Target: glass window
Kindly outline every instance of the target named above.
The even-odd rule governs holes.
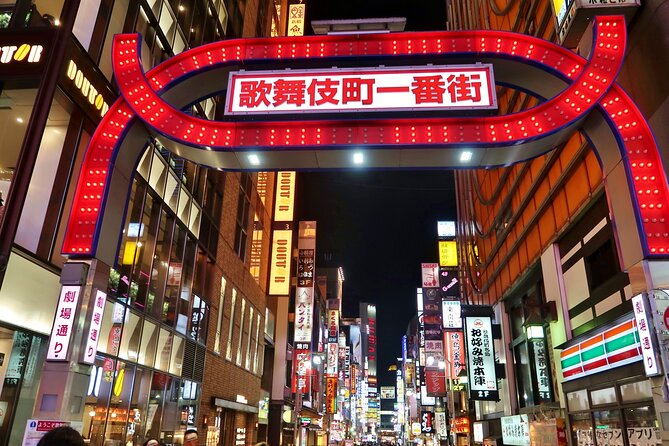
[[[227,339],[226,352],[226,360],[232,360],[232,339],[234,322],[234,318],[237,292],[235,288],[232,289],[231,308],[231,312],[229,322],[229,326]]]
[[[133,280],[130,290],[130,297],[135,307],[141,311],[144,311],[148,301],[153,302],[155,295],[154,284],[151,280],[155,267],[157,263],[154,258],[155,246],[160,215],[161,202],[147,193],[145,199],[144,208],[141,221],[129,224],[128,229],[128,235],[133,236],[137,238],[136,246],[132,252],[133,258],[127,260],[136,266],[132,276]]]
[[[246,261],[246,253],[247,237],[249,221],[251,182],[251,175],[247,172],[242,172],[240,175],[240,188],[239,192],[237,213],[236,220],[235,245],[235,250],[237,254],[242,261]]]
[[[238,333],[239,333],[237,351],[236,362],[235,360],[236,365],[241,366],[242,364],[242,356],[243,352],[242,348],[243,346],[242,342],[243,338],[244,327],[245,309],[246,301],[243,297],[241,300],[240,321]]]
[[[589,413],[579,413],[570,415],[570,420],[572,439],[572,444],[579,446],[594,446],[594,439],[591,418]]]
[[[137,368],[135,374],[132,396],[129,407],[128,419],[127,436],[132,439],[132,445],[142,445],[146,439],[144,433],[146,432],[149,394],[150,394],[152,381],[152,371],[145,369]]]
[[[142,338],[138,358],[138,362],[143,365],[153,366],[155,362],[156,351],[158,343],[159,331],[158,326],[148,320],[144,320],[144,327],[142,333]]]
[[[517,382],[517,389],[519,402],[521,407],[533,406],[533,390],[531,373],[532,369],[530,365],[527,349],[527,342],[524,342],[514,348],[515,367]]]
[[[177,315],[178,300],[181,294],[181,281],[183,269],[183,258],[186,239],[186,232],[178,224],[174,226],[174,234],[172,248],[170,252],[167,281],[165,295],[162,312],[162,319],[164,323],[170,326],[174,326],[178,322],[176,327],[178,331],[185,334],[187,329],[187,317],[185,314],[177,321]],[[188,310],[188,304],[186,301],[186,313]],[[188,300],[188,294],[185,299]]]
[[[260,340],[259,336],[261,332],[260,329],[261,321],[262,321],[260,313],[257,314],[257,319],[255,337],[255,346],[253,364],[253,373],[258,373],[259,368],[258,361],[259,355],[258,357],[258,352],[260,345]]]
[[[154,372],[152,377],[149,398],[149,402],[146,417],[147,418],[146,425],[147,438],[160,438],[160,428],[161,420],[163,417],[163,405],[167,398],[167,387],[170,382],[171,384],[171,379],[168,375],[158,372]]]
[[[220,353],[221,349],[220,348],[223,318],[223,309],[225,298],[226,287],[227,283],[226,279],[223,276],[221,279],[221,285],[219,295],[217,319],[216,331],[214,345],[214,352]]]
[[[119,352],[125,309],[123,304],[106,301],[102,324],[100,330],[98,346],[98,352],[116,356]]]
[[[123,329],[120,348],[118,356],[124,359],[126,359],[137,362],[138,358],[138,353],[141,337],[141,330],[142,324],[139,316],[133,312],[127,312]]]
[[[621,438],[624,433],[620,410],[614,409],[616,410],[606,410],[594,411],[593,415],[595,426],[595,435],[597,446],[612,446],[610,439],[613,438]]]
[[[182,368],[183,362],[183,355],[184,351],[185,339],[179,336],[175,336],[172,351],[172,355],[169,372],[176,375],[181,375]]]
[[[53,200],[60,201],[61,197],[51,197],[54,190],[54,184],[57,180],[57,174],[70,121],[69,102],[59,90],[51,105],[46,126],[43,133],[36,161],[17,230],[15,242],[31,252],[38,253],[38,245],[44,231],[49,233],[52,238],[55,234],[55,227],[44,227],[47,211]],[[30,116],[29,108],[25,110],[26,117],[17,106],[9,102],[17,110],[10,109],[7,114],[14,114],[14,122],[9,121],[4,123],[7,127],[3,132],[3,153],[0,157],[0,167],[14,168],[16,163],[8,164],[11,158],[17,154],[14,150],[20,148],[23,136],[23,132]],[[29,92],[26,101],[32,101],[31,96]],[[16,131],[17,135],[10,135],[11,131]]]
[[[589,408],[589,404],[587,394],[587,390],[583,390],[567,393],[567,397],[568,407],[569,411],[575,411],[586,410]]]
[[[96,356],[95,363],[91,369],[84,413],[83,436],[90,440],[90,444],[103,444],[105,426],[108,414],[108,406],[112,390],[112,385],[115,376],[116,364],[114,360],[110,358],[100,356]]]
[[[626,422],[627,437],[629,442],[629,446],[647,446],[651,444],[661,445],[662,443],[659,433],[659,426],[653,405],[648,406],[638,407],[634,408],[624,409],[624,414]]]
[[[595,406],[599,405],[615,403],[616,401],[616,395],[614,386],[612,387],[603,389],[591,391],[591,397],[592,405]]]
[[[173,338],[173,334],[164,329],[160,329],[160,332],[158,344],[158,352],[156,360],[155,367],[159,369],[164,371],[168,371],[170,363],[172,342]]]
[[[154,270],[151,275],[151,290],[155,290],[155,296],[151,305],[147,300],[147,313],[156,318],[163,319],[163,300],[168,277],[168,272],[170,251],[173,240],[172,239],[174,224],[174,218],[168,214],[163,210],[160,214],[160,221],[157,234],[156,246],[154,254]]]
[[[633,382],[635,383],[624,384],[620,386],[621,397],[624,402],[629,402],[652,398],[652,391],[649,379],[644,381]]]
[[[193,305],[191,317],[191,326],[189,334],[192,339],[203,344],[206,344],[206,336],[208,323],[209,305],[202,299],[198,295],[193,295]]]
[[[245,369],[250,370],[251,362],[251,339],[253,328],[253,307],[249,304],[249,320],[247,338],[246,348],[245,363],[244,365]]]
[[[106,443],[125,444],[133,439],[131,433],[129,437],[126,433],[127,426],[129,402],[131,398],[134,378],[134,367],[123,362],[117,361],[114,377],[108,413],[107,425],[105,431],[105,437]]]

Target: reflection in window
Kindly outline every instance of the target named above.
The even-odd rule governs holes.
[[[96,356],[95,363],[91,369],[84,412],[84,428],[82,433],[85,438],[90,439],[90,444],[102,444],[104,439],[104,428],[107,418],[108,412],[107,410],[112,390],[112,386],[115,376],[116,364],[114,360],[106,357]]]
[[[138,358],[138,353],[141,337],[141,328],[140,317],[136,314],[132,312],[126,312],[126,318],[121,339],[121,343],[119,353],[119,357],[136,362]]]
[[[214,352],[219,353],[221,351],[220,347],[222,330],[223,314],[223,308],[224,304],[227,281],[223,276],[221,279],[221,286],[219,295],[218,310],[217,318],[216,331],[214,345]]]
[[[227,339],[226,352],[226,356],[225,356],[227,360],[232,360],[232,339],[234,323],[235,311],[237,292],[235,288],[232,289],[231,308],[231,312],[229,322],[229,326]]]
[[[175,336],[172,349],[172,355],[169,372],[176,375],[181,375],[183,360],[184,349],[185,339],[179,336]]]
[[[157,325],[145,319],[142,334],[142,338],[138,358],[138,363],[152,367],[154,366],[159,335],[159,329]]]
[[[183,256],[186,238],[186,232],[178,224],[174,226],[174,236],[169,258],[168,273],[162,317],[163,322],[170,326],[174,326],[177,319],[177,310],[178,300],[180,296],[180,288],[183,269]],[[185,334],[187,327],[187,321],[184,316],[177,326],[178,331]]]
[[[620,385],[620,389],[622,400],[626,402],[629,402],[652,398],[652,392],[651,385],[649,380],[645,379],[645,380]]]
[[[159,369],[164,371],[168,371],[171,357],[171,351],[173,336],[173,334],[164,329],[160,329],[159,341],[158,346],[157,358],[155,367]]]
[[[248,370],[250,369],[251,362],[251,339],[253,324],[253,307],[249,304],[249,320],[247,337],[246,350],[245,361],[244,368]]]
[[[259,355],[258,357],[258,352],[260,345],[260,340],[259,336],[260,334],[261,316],[259,312],[257,315],[257,319],[255,337],[255,344],[253,364],[253,372],[258,374],[258,365],[259,367],[258,361]]]
[[[239,329],[238,333],[239,333],[237,349],[237,354],[235,364],[240,367],[242,363],[242,357],[243,351],[242,349],[243,345],[242,343],[244,330],[244,326],[245,310],[246,300],[242,297],[241,302],[240,320]]]
[[[240,186],[238,200],[238,204],[236,220],[235,245],[234,245],[236,253],[243,262],[246,260],[247,237],[249,221],[251,187],[252,187],[251,176],[248,172],[242,172],[240,175]]]
[[[616,399],[615,388],[613,387],[603,389],[591,391],[591,400],[593,406],[605,404],[615,403]]]
[[[100,329],[98,347],[98,352],[117,356],[119,352],[123,323],[125,312],[125,308],[122,304],[106,301],[103,319]]]

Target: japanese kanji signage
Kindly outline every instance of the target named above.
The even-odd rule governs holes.
[[[495,369],[495,361],[491,319],[490,317],[480,316],[471,316],[465,318],[465,332],[468,360],[468,375],[470,394],[470,398],[477,400],[485,400],[498,401],[499,399]]]
[[[316,221],[302,221],[299,223],[298,246],[298,274],[295,301],[294,344],[310,344],[312,335],[313,313],[314,272],[316,225]]]
[[[339,346],[337,342],[331,342],[327,344],[327,374],[330,376],[337,376],[338,372],[339,352]]]
[[[551,401],[552,397],[551,396],[550,374],[548,366],[549,362],[547,355],[545,341],[543,340],[532,340],[530,342],[533,350],[535,369],[535,375],[537,383],[538,397],[540,401]]]
[[[337,405],[337,377],[326,377],[326,412],[330,414],[336,413]]]
[[[457,241],[449,241],[441,240],[438,241],[439,259],[439,265],[443,267],[457,267],[458,263],[457,252]]]
[[[301,3],[299,4],[290,4],[288,8],[289,11],[288,16],[287,31],[286,36],[302,36],[304,33],[305,11],[305,6],[307,5]]]
[[[441,397],[446,396],[446,386],[444,372],[443,370],[425,370],[426,391],[428,396],[437,396]]]
[[[421,263],[422,279],[422,288],[438,287],[439,281],[439,263]]]
[[[462,328],[461,309],[461,304],[459,300],[442,300],[442,320],[443,328],[452,329],[458,329]]]
[[[461,371],[465,369],[465,349],[463,335],[462,331],[444,331],[444,340],[446,360],[446,376],[452,379],[457,379]]]
[[[652,327],[649,323],[649,319],[646,310],[643,293],[632,297],[632,303],[636,321],[641,346],[641,350],[643,357],[644,368],[647,376],[652,376],[660,373],[656,354],[652,337],[651,338]]]
[[[47,360],[58,361],[64,361],[68,360],[69,352],[69,345],[72,333],[79,297],[81,290],[81,286],[62,286],[54,321],[47,354]]]
[[[530,446],[530,432],[528,415],[524,414],[523,415],[519,415],[504,417],[501,418],[502,435],[504,444],[506,445],[523,446]]]
[[[99,341],[100,329],[104,313],[106,298],[106,293],[105,293],[97,289],[94,300],[90,303],[93,307],[89,324],[89,328],[86,340],[85,341],[85,347],[82,353],[82,362],[89,364],[93,364],[95,361],[95,356],[97,352],[97,346]]]
[[[411,110],[486,109],[496,108],[496,102],[492,66],[485,63],[467,66],[441,66],[419,67],[310,70],[234,72],[230,76],[226,108],[226,114],[317,112],[396,111]]]
[[[434,430],[434,424],[433,420],[434,416],[433,412],[429,411],[421,411],[421,432],[427,434],[431,434]]]
[[[338,342],[339,334],[339,309],[328,309],[328,342]]]
[[[362,349],[364,357],[365,367],[369,376],[376,376],[377,368],[377,348],[376,325],[376,306],[372,304],[360,303],[360,313],[362,325]]]
[[[436,432],[439,437],[443,439],[447,438],[448,434],[446,416],[446,412],[440,411],[435,413],[435,424]]]

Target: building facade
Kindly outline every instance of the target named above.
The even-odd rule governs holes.
[[[499,361],[504,365],[506,378],[500,380],[501,402],[477,402],[475,420],[480,425],[478,442],[509,441],[514,429],[527,434],[518,444],[528,444],[535,432],[549,432],[556,444],[608,444],[609,434],[625,445],[656,444],[669,439],[660,414],[667,411],[665,377],[645,367],[642,344],[644,327],[635,316],[638,301],[644,301],[649,315],[654,304],[653,290],[668,286],[662,260],[629,255],[633,239],[625,229],[629,217],[616,208],[617,194],[628,193],[610,169],[603,170],[603,162],[584,135],[577,132],[566,142],[545,155],[523,163],[505,167],[457,172],[459,244],[464,303],[494,306],[496,322],[502,324],[502,340],[496,343]],[[629,92],[650,123],[659,147],[667,148],[668,141],[665,126],[666,80],[657,73],[657,64],[666,63],[669,52],[661,36],[665,36],[666,2],[620,2],[619,8],[595,7],[589,14],[626,14],[628,41],[627,57],[617,81]],[[448,28],[454,30],[483,29],[506,30],[529,34],[562,44],[587,57],[591,41],[591,30],[586,28],[586,11],[571,1],[509,1],[503,7],[492,1],[472,9],[470,2],[455,0],[448,5]],[[536,106],[538,99],[516,90],[497,87],[501,113],[508,113]],[[650,189],[640,192],[638,204],[645,207],[643,196],[655,193]],[[649,240],[666,234],[644,234]],[[638,440],[636,433],[647,435],[648,440]]]
[[[142,33],[142,60],[145,70],[188,48],[231,37],[269,35],[269,3],[214,0],[162,1],[18,1],[1,7],[0,35],[6,55],[0,73],[2,96],[3,159],[0,163],[2,262],[0,294],[2,344],[0,444],[21,444],[28,419],[55,419],[73,423],[92,444],[141,444],[151,436],[169,444],[181,444],[186,428],[197,428],[202,444],[255,444],[266,332],[266,291],[275,175],[271,174],[234,174],[201,167],[170,154],[158,139],[148,141],[134,173],[129,197],[113,197],[122,210],[123,230],[111,244],[116,246],[115,261],[107,266],[98,261],[69,262],[60,252],[76,183],[89,139],[118,94],[112,78],[111,46],[114,33],[135,32]],[[201,100],[187,109],[194,115],[213,120],[219,113],[216,97]],[[67,356],[46,362],[55,335],[72,335]],[[81,296],[78,305],[65,309],[61,285],[69,282]],[[81,351],[85,335],[97,339],[97,351],[90,359]],[[99,311],[82,303],[91,292],[101,297]]]

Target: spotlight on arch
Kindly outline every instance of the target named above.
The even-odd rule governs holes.
[[[364,154],[361,152],[355,152],[353,155],[353,163],[356,165],[362,165],[364,162]]]
[[[460,161],[463,162],[467,162],[471,161],[473,154],[471,151],[463,151],[460,155]]]

